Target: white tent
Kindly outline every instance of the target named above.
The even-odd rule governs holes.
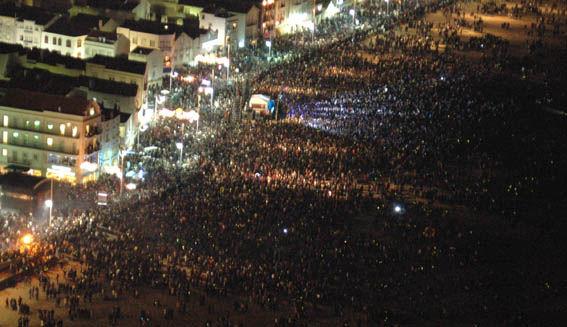
[[[269,115],[270,113],[268,106],[270,101],[270,97],[262,94],[253,94],[250,99],[249,101],[248,108],[251,110],[255,110],[256,114],[265,115]]]

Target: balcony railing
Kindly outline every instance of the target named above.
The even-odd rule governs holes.
[[[29,159],[17,158],[12,157],[8,157],[7,162],[7,163],[12,164],[20,165],[22,166],[31,167],[31,162]]]
[[[96,127],[91,128],[88,133],[85,134],[85,137],[89,138],[101,134],[101,130],[98,126],[94,126]]]
[[[96,145],[91,145],[93,144],[88,145],[85,151],[86,154],[91,154],[100,150],[100,144],[97,140]]]
[[[22,131],[26,131],[49,135],[65,137],[77,139],[79,138],[79,134],[78,132],[76,136],[72,136],[72,128],[66,128],[66,130],[64,134],[58,133],[59,129],[54,127],[53,129],[41,128],[28,127],[20,125],[11,125],[7,126],[3,126],[1,127],[5,128]]]
[[[66,150],[64,146],[50,146],[41,144],[37,142],[27,142],[27,143],[22,141],[18,142],[10,141],[12,142],[5,143],[3,144],[8,144],[8,145],[27,148],[40,150],[45,151],[54,152],[69,155],[78,155],[78,150],[71,150],[67,149]]]

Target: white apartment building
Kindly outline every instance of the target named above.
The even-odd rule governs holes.
[[[128,54],[129,50],[129,40],[123,35],[110,32],[104,32],[96,30],[92,30],[87,36],[84,43],[85,47],[85,53],[84,58],[90,58],[98,55],[110,57],[114,57]]]
[[[118,57],[114,58],[97,55],[87,61],[85,69],[85,76],[93,77],[106,80],[121,82],[129,84],[135,84],[137,87],[135,108],[139,109],[143,102],[143,98],[148,85],[148,75],[146,63],[133,61],[123,57]]]
[[[154,84],[161,85],[164,75],[164,60],[165,56],[161,50],[150,48],[138,47],[129,53],[128,59],[136,62],[145,63],[147,72],[147,83],[150,85]]]
[[[28,169],[30,174],[63,180],[74,183],[87,181],[96,179],[99,161],[98,154],[100,146],[99,138],[101,133],[100,125],[101,121],[101,113],[98,104],[94,101],[76,97],[66,97],[16,89],[9,89],[0,97],[0,132],[1,136],[0,151],[0,166],[4,167],[15,166]]]
[[[86,54],[85,49],[85,42],[89,33],[95,29],[101,30],[103,26],[102,20],[95,16],[80,14],[73,17],[63,17],[59,19],[45,30],[42,34],[42,44],[40,48],[58,52],[61,54],[78,58],[85,58]]]
[[[13,4],[5,4],[0,7],[0,42],[15,44],[19,44],[28,48],[40,48],[42,32],[60,17],[54,14],[48,13],[34,7],[20,6],[16,6]]]
[[[135,21],[126,21],[118,27],[116,31],[117,33],[125,36],[130,42],[130,51],[131,51],[138,47],[158,49],[162,51],[166,57],[166,61],[170,60],[173,53],[175,38],[175,25],[162,24],[158,22],[148,21],[143,20]]]

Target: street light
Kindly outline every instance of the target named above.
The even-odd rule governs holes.
[[[269,49],[269,54],[268,58],[271,58],[271,54],[272,44],[271,38],[269,41],[268,39],[265,43],[266,45]]]
[[[50,199],[49,199],[45,201],[45,205],[48,209],[49,207],[49,226],[51,226],[52,222],[52,212],[54,203],[53,200],[53,178],[51,178],[50,191]]]
[[[199,124],[200,116],[198,112],[194,110],[192,110],[187,113],[187,117],[190,123],[196,122],[196,129],[198,133],[199,128]]]
[[[349,10],[349,15],[351,15],[353,19],[353,24],[356,24],[356,11],[354,8]]]
[[[176,142],[176,147],[180,150],[180,154],[179,161],[181,165],[183,158],[183,143],[181,142]]]
[[[31,244],[33,242],[34,238],[31,234],[28,233],[21,237],[21,243],[27,246]]]

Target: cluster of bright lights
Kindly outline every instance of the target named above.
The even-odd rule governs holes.
[[[25,245],[29,245],[33,243],[34,239],[33,235],[32,235],[28,233],[21,237],[21,243]]]

